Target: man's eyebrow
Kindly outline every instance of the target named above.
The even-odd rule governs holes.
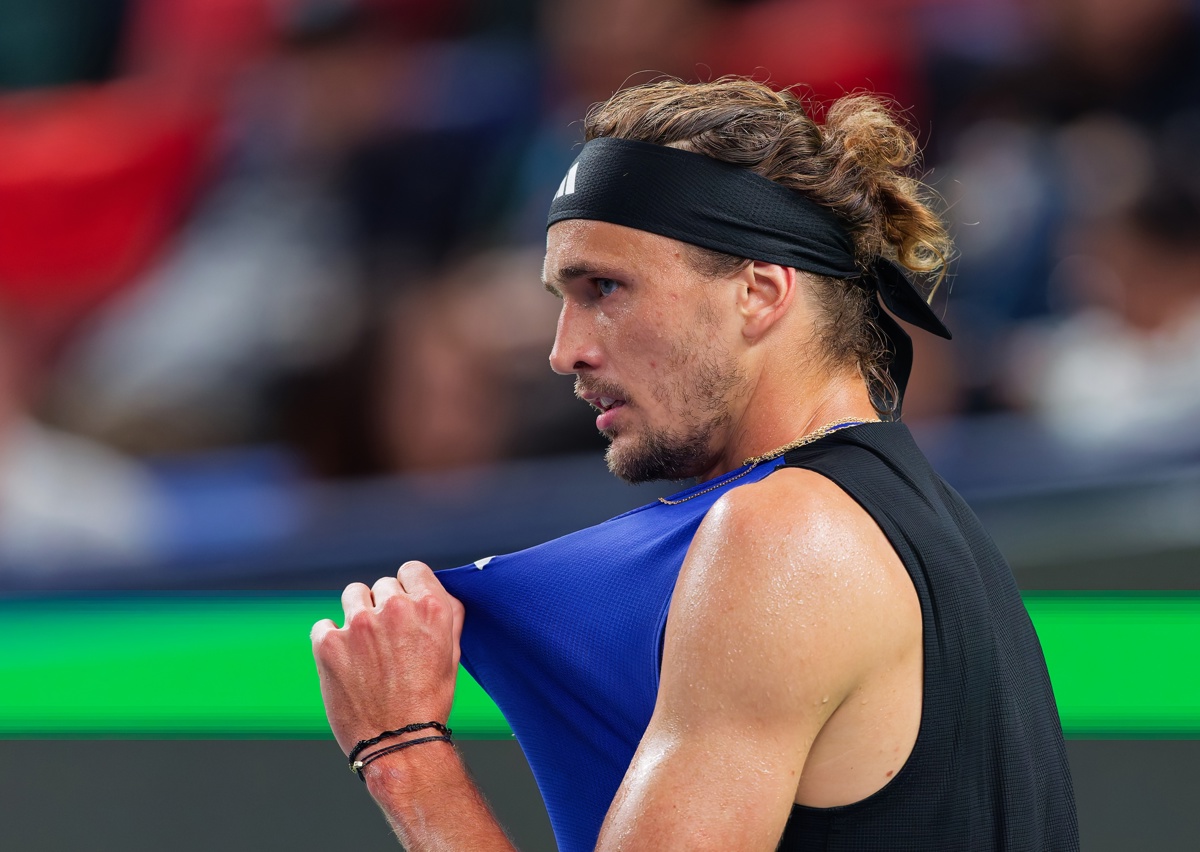
[[[557,296],[561,294],[555,283],[571,280],[596,276],[598,272],[596,268],[582,263],[567,264],[560,268],[557,273],[547,278],[543,278],[543,284],[549,292]]]

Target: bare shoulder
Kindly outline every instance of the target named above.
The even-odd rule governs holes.
[[[783,655],[789,667],[800,663],[815,678],[812,687],[843,696],[906,648],[919,645],[921,629],[919,605],[908,573],[881,529],[864,509],[836,484],[816,472],[785,468],[757,482],[730,491],[714,505],[697,531],[680,575],[672,608],[672,618],[710,625],[729,644],[761,642],[760,656]]]
[[[810,584],[844,587],[851,580],[891,574],[904,569],[885,535],[868,513],[837,484],[816,472],[795,468],[780,470],[756,483],[736,488],[722,497],[710,510],[693,541],[690,566],[707,570],[741,570],[743,580],[753,581],[755,573],[766,572],[779,579],[782,574]]]
[[[777,532],[798,524],[810,525],[833,520],[852,521],[861,510],[850,496],[832,481],[817,472],[800,468],[783,468],[758,481],[729,491],[715,504],[708,518],[724,520],[738,520],[770,528]]]

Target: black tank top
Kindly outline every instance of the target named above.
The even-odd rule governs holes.
[[[778,849],[793,852],[887,850],[891,852],[985,852],[992,850],[1071,852],[1080,848],[1074,798],[1061,727],[1041,648],[1008,565],[965,501],[935,474],[903,425],[884,422],[836,432],[817,443],[788,453],[784,465],[812,470],[834,481],[866,510],[886,534],[912,579],[921,605],[924,643],[923,714],[913,752],[896,776],[880,791],[852,805],[824,809],[794,806]]]

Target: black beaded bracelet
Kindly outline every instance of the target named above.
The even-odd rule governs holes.
[[[365,782],[365,777],[362,770],[372,762],[381,757],[391,753],[396,752],[415,745],[437,741],[452,743],[450,736],[438,735],[418,738],[383,748],[359,760],[353,761],[350,765],[351,770],[357,774],[361,781]]]

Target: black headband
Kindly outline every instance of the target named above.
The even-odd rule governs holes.
[[[745,169],[695,152],[631,140],[598,137],[586,143],[560,185],[550,208],[547,226],[569,219],[588,219],[626,226],[735,256],[786,266],[834,278],[859,279],[875,288],[888,311],[908,323],[947,339],[952,336],[900,267],[881,257],[867,274],[855,262],[853,242],[847,227],[835,213],[800,193]],[[902,395],[911,371],[912,342],[895,320],[876,306],[872,316],[885,336],[892,356],[888,371]]]

